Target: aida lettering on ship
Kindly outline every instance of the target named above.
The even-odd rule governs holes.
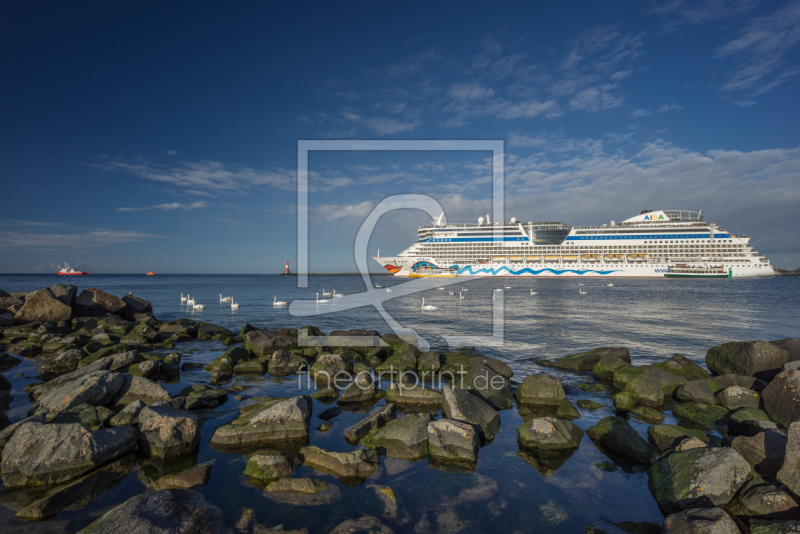
[[[774,270],[769,261],[750,246],[750,236],[730,234],[714,222],[706,221],[701,212],[675,210],[643,210],[640,214],[619,223],[590,227],[571,226],[560,222],[521,222],[513,218],[507,223],[492,223],[489,217],[479,217],[477,224],[448,224],[443,215],[418,230],[418,241],[396,256],[390,257],[373,256],[375,260],[396,276],[454,275],[460,277],[505,276],[587,277],[664,277],[671,267],[689,265],[701,269],[713,267],[725,269],[730,278],[763,277],[774,276]]]

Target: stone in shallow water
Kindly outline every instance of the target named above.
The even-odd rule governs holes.
[[[249,457],[244,471],[244,475],[264,481],[270,481],[290,476],[293,471],[293,467],[288,458],[282,455],[278,455],[265,452],[258,452]]]
[[[344,390],[337,400],[337,404],[349,404],[374,402],[381,398],[384,391],[377,387],[377,383],[368,372],[359,372],[356,376],[352,383]]]
[[[549,450],[577,448],[584,435],[583,431],[571,422],[553,417],[542,417],[523,423],[518,429],[518,438],[521,444],[525,447],[543,450]]]
[[[190,532],[194,534],[218,534],[222,527],[222,510],[206,501],[201,494],[192,490],[172,489],[151,492],[136,496],[106,513],[80,532],[78,534],[119,534],[119,532],[142,532],[153,533]]]
[[[356,423],[344,431],[344,437],[348,443],[353,444],[358,443],[360,439],[367,435],[371,431],[382,427],[387,423],[395,418],[396,414],[396,405],[392,403],[383,407],[375,413]]]
[[[437,408],[441,406],[443,398],[443,394],[442,390],[426,387],[419,385],[414,386],[405,384],[391,383],[387,389],[385,395],[386,401],[400,405],[419,406],[435,407]]]
[[[676,448],[680,443],[689,438],[695,438],[700,440],[707,444],[712,440],[703,432],[674,425],[662,424],[649,426],[647,432],[649,441],[654,445],[659,452],[663,452],[667,450]]]
[[[123,385],[125,381],[125,375],[106,371],[98,371],[59,386],[49,391],[40,397],[39,403],[42,410],[52,413],[59,413],[81,404],[89,404],[95,406],[101,406],[109,403],[114,397]]]
[[[428,423],[427,429],[428,433],[429,452],[431,457],[440,460],[451,460],[475,462],[480,447],[478,434],[473,426],[462,422],[442,419]]]
[[[726,512],[719,508],[693,508],[670,515],[665,519],[662,531],[662,534],[740,534],[740,530],[734,521]]]
[[[358,519],[350,519],[346,520],[333,529],[330,534],[392,534],[395,532],[392,529],[385,525],[377,518],[373,516],[363,516]]]
[[[686,379],[680,376],[664,371],[659,368],[652,366],[645,366],[643,371],[637,376],[636,376],[625,385],[625,391],[630,393],[635,403],[653,407],[659,408],[663,405],[665,396],[671,396],[674,391],[686,383]]]
[[[132,451],[135,446],[139,431],[132,427],[109,428],[91,432],[79,423],[63,424],[43,424],[35,422],[28,422],[18,428],[3,450],[2,461],[2,478],[6,487],[57,484],[75,479],[109,461]]]
[[[730,501],[749,476],[751,469],[746,460],[735,450],[728,448],[709,448],[677,452],[663,457],[650,468],[649,475],[650,490],[662,512],[668,514],[695,507],[724,506]]]
[[[710,374],[699,365],[693,361],[681,355],[676,353],[669,359],[659,363],[653,364],[653,366],[665,371],[682,377],[688,380],[707,379]]]
[[[521,450],[518,454],[524,461],[532,466],[544,477],[549,477],[555,474],[578,449],[576,448],[549,450],[525,449]]]
[[[766,341],[753,341],[751,342],[731,342],[711,348],[707,351],[706,360],[707,367],[718,375],[733,374],[754,377],[764,380],[769,380],[777,374],[790,357],[788,352]]]
[[[614,395],[614,404],[616,411],[624,413],[632,411],[635,407],[634,401],[630,393],[626,392],[621,392]]]
[[[597,402],[591,400],[585,399],[581,399],[577,401],[578,407],[592,411],[594,411],[603,407],[603,405]]]
[[[217,427],[210,440],[211,446],[230,447],[249,447],[267,444],[295,443],[307,441],[309,433],[309,426],[312,402],[308,396],[303,395],[289,399],[280,398],[270,399],[258,404],[245,407],[231,423]]]
[[[139,441],[139,447],[145,455],[154,456],[165,459],[175,458],[191,454],[199,439],[202,422],[198,416],[187,411],[161,406],[150,406],[142,409],[138,417],[140,430]]]
[[[679,387],[676,391],[676,398],[681,402],[698,402],[712,405],[716,403],[716,399],[713,391],[707,379],[698,379],[689,381]]]
[[[721,406],[715,406],[694,402],[675,404],[673,407],[673,413],[683,424],[711,428],[718,426],[724,426],[727,424],[728,410]]]
[[[631,363],[629,350],[625,348],[603,347],[572,355],[560,358],[553,362],[543,361],[537,363],[554,367],[576,371],[591,371],[596,364],[600,361],[603,356],[614,356],[629,364]]]
[[[341,479],[365,479],[380,467],[380,459],[377,451],[373,449],[361,449],[351,452],[332,452],[313,446],[303,447],[300,451],[304,464],[312,468],[334,475]]]
[[[560,380],[556,377],[544,373],[540,374],[527,376],[513,394],[519,405],[526,405],[530,406],[543,405],[557,406],[561,400],[567,398]]]
[[[500,417],[496,410],[472,394],[468,390],[446,386],[444,390],[443,412],[448,419],[460,421],[473,425],[478,429],[482,441],[491,442],[500,430]]]
[[[138,377],[127,374],[121,374],[124,378],[124,383],[115,397],[112,402],[117,405],[126,405],[137,400],[141,400],[146,404],[151,404],[161,401],[167,401],[171,399],[170,394],[158,383],[143,377]]]
[[[649,444],[630,426],[626,420],[620,417],[606,417],[586,431],[587,435],[603,447],[641,463],[650,464],[655,461],[655,455]]]
[[[431,414],[414,414],[390,421],[383,427],[369,432],[360,442],[364,445],[376,449],[382,454],[390,457],[411,460],[417,460],[428,456],[428,436],[427,427],[432,418]]]
[[[618,357],[613,355],[605,355],[595,364],[592,370],[593,376],[596,380],[602,380],[609,381],[613,380],[613,375],[616,370],[625,367],[630,367],[631,364]]]
[[[266,488],[264,495],[271,500],[281,503],[302,506],[312,506],[328,504],[341,498],[341,492],[338,487],[323,480],[308,478],[284,478],[270,483]]]
[[[645,406],[639,406],[634,408],[632,412],[633,415],[642,421],[649,423],[653,423],[657,424],[664,421],[664,417],[663,413],[655,409]]]

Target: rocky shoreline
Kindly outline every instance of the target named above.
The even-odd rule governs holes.
[[[30,293],[0,293],[0,370],[5,374],[25,358],[41,358],[38,381],[25,389],[34,405],[25,420],[13,422],[0,415],[0,468],[5,494],[12,493],[18,503],[15,521],[41,521],[86,506],[137,468],[148,489],[106,513],[80,532],[110,532],[123,528],[146,532],[248,533],[265,532],[255,522],[256,513],[244,514],[233,527],[224,526],[223,511],[195,490],[208,482],[213,465],[193,462],[208,415],[236,395],[248,401],[229,422],[216,426],[208,442],[219,453],[248,455],[242,474],[270,500],[288,506],[318,506],[341,498],[340,487],[320,478],[293,476],[301,465],[335,477],[344,484],[370,487],[386,506],[384,516],[346,519],[331,532],[424,532],[398,505],[393,488],[370,482],[387,459],[424,460],[462,470],[473,469],[483,446],[489,448],[501,429],[501,410],[517,410],[524,420],[517,430],[519,452],[555,471],[588,439],[607,457],[648,467],[649,490],[665,517],[661,533],[757,533],[800,532],[800,343],[795,339],[728,343],[708,349],[705,368],[678,354],[653,365],[635,366],[627,348],[603,347],[538,364],[593,377],[580,389],[610,393],[616,413],[583,430],[572,422],[581,417],[558,377],[543,373],[517,378],[505,363],[470,350],[419,352],[413,340],[362,329],[324,333],[314,327],[268,330],[245,325],[237,332],[212,324],[187,319],[159,322],[149,302],[130,294],[119,298],[98,289],[58,285]],[[368,415],[342,432],[352,450],[331,452],[310,443],[313,402],[335,404],[317,417],[330,422],[349,406],[361,406]],[[248,394],[246,387],[228,385],[235,375],[305,376],[318,387],[313,394],[271,398]],[[193,340],[214,340],[230,348],[204,367],[209,383],[189,386],[173,396],[162,385],[198,366],[175,346]],[[0,408],[11,403],[10,382],[0,373]],[[478,490],[482,500],[497,491],[496,482],[483,478]],[[650,423],[645,440],[628,422],[628,416]],[[681,425],[663,424],[665,410],[672,412]],[[577,407],[592,411],[601,405],[581,399]],[[415,386],[414,375],[430,378]],[[335,382],[336,376],[351,377],[342,384]],[[587,532],[604,532],[589,524]]]

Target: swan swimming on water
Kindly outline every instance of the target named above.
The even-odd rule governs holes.
[[[449,291],[449,295],[452,296],[455,294],[453,291]]]
[[[535,295],[539,293],[538,292],[534,292],[531,288],[530,293],[531,295]]]
[[[391,292],[392,291],[391,289],[387,287],[386,290],[387,292]]]
[[[325,292],[324,288],[322,291],[322,295],[325,296],[331,296],[331,293],[329,292]]]
[[[435,310],[438,308],[436,307],[431,305],[427,305],[427,307],[424,302],[425,300],[426,299],[422,298],[422,305],[421,309],[424,310],[428,310],[430,311]]]
[[[608,287],[612,287],[613,285],[613,283],[608,283],[607,285]]]
[[[461,293],[460,291],[459,296],[461,301],[462,300],[466,298],[461,294]]]
[[[468,289],[463,287],[462,285],[462,290],[460,290],[464,292],[468,291]]]
[[[232,296],[226,297],[223,298],[222,294],[219,294],[220,300],[220,302],[232,302]]]
[[[240,305],[239,303],[234,303],[232,299],[231,301],[231,309],[234,310],[238,310]]]
[[[437,290],[443,290],[445,289],[437,285]]]
[[[505,289],[511,289],[511,287],[507,285],[505,285]]]
[[[381,288],[382,287],[378,284],[375,284],[376,289],[377,288]]]
[[[333,291],[333,297],[342,297],[345,295],[341,294],[337,294],[335,288]]]
[[[193,307],[195,309],[204,309],[204,304],[194,304]]]
[[[287,304],[286,302],[282,301],[277,301],[277,296],[275,295],[274,297],[273,306],[276,307],[286,306]]]
[[[188,297],[184,297],[182,293],[181,294],[181,302],[186,302],[188,299]]]
[[[192,298],[187,293],[187,305],[193,305],[195,304],[195,300]]]
[[[319,293],[316,293],[317,297],[317,300],[315,300],[319,303],[325,303],[330,301],[326,299],[319,300]]]
[[[583,295],[584,294],[588,294],[588,292],[581,291],[583,290],[579,288],[579,294]]]

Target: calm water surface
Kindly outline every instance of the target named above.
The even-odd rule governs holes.
[[[726,341],[800,337],[800,278],[780,277],[756,280],[614,280],[611,288],[602,280],[584,280],[580,296],[577,280],[530,279],[470,280],[439,291],[435,286],[421,293],[384,300],[385,310],[403,326],[413,328],[436,348],[444,349],[442,335],[492,335],[492,290],[504,286],[504,344],[480,351],[504,361],[514,370],[515,384],[529,374],[546,372],[560,376],[570,400],[592,399],[606,406],[594,412],[579,409],[582,417],[574,422],[584,430],[613,412],[612,392],[589,394],[576,387],[591,377],[547,369],[536,363],[599,346],[625,346],[630,350],[635,366],[655,362],[678,352],[702,364],[707,348]],[[208,443],[216,426],[228,422],[253,395],[289,396],[298,394],[297,378],[237,377],[230,384],[250,385],[241,403],[232,397],[205,420],[197,462],[214,462],[210,483],[197,491],[225,511],[225,521],[233,527],[245,508],[255,511],[258,523],[266,527],[309,528],[311,533],[326,533],[343,519],[382,514],[382,505],[368,484],[392,485],[398,496],[401,522],[383,521],[399,532],[581,532],[591,523],[616,533],[614,522],[645,521],[661,524],[664,520],[648,490],[646,469],[601,453],[587,437],[570,456],[552,459],[520,452],[515,433],[522,420],[516,409],[501,411],[502,428],[498,437],[480,452],[476,470],[467,472],[420,462],[383,459],[383,467],[362,486],[343,486],[336,478],[303,467],[293,476],[315,476],[340,486],[342,498],[328,505],[302,507],[274,503],[242,477],[247,455],[217,453]],[[365,328],[388,332],[388,326],[373,306],[344,310],[343,299],[318,305],[323,316],[293,318],[288,308],[273,308],[273,297],[289,302],[334,290],[348,296],[365,291],[363,279],[353,276],[310,276],[308,288],[298,288],[295,276],[165,276],[95,275],[67,280],[53,275],[0,275],[0,290],[24,292],[61,282],[99,288],[119,296],[130,292],[151,302],[156,316],[163,322],[186,316],[237,330],[246,323],[259,327],[294,327],[312,324],[327,332],[336,329]],[[145,490],[137,469],[82,509],[63,511],[48,522],[25,524],[7,522],[27,499],[23,492],[0,492],[0,532],[75,532],[112,507]],[[341,432],[365,414],[347,411],[333,420],[333,428],[324,433],[315,430],[322,422],[316,417],[327,407],[315,400],[310,443],[329,450],[350,451]],[[23,418],[32,404],[22,389],[35,378],[40,361],[28,360],[5,374],[13,383],[13,400],[7,415],[13,422]],[[209,362],[226,348],[216,342],[192,342],[177,346],[186,361]],[[200,369],[182,373],[180,381],[163,385],[174,395],[191,383],[207,383],[208,373]],[[207,307],[201,311],[187,310],[179,294],[190,294]],[[410,280],[375,276],[372,283],[394,288]],[[242,304],[238,311],[218,302],[220,293]],[[631,425],[644,436],[648,425],[631,418]],[[420,308],[422,296],[438,310],[424,313]],[[466,300],[459,300],[457,291],[464,287]],[[668,412],[666,423],[677,422]],[[481,491],[463,493],[477,486]]]

